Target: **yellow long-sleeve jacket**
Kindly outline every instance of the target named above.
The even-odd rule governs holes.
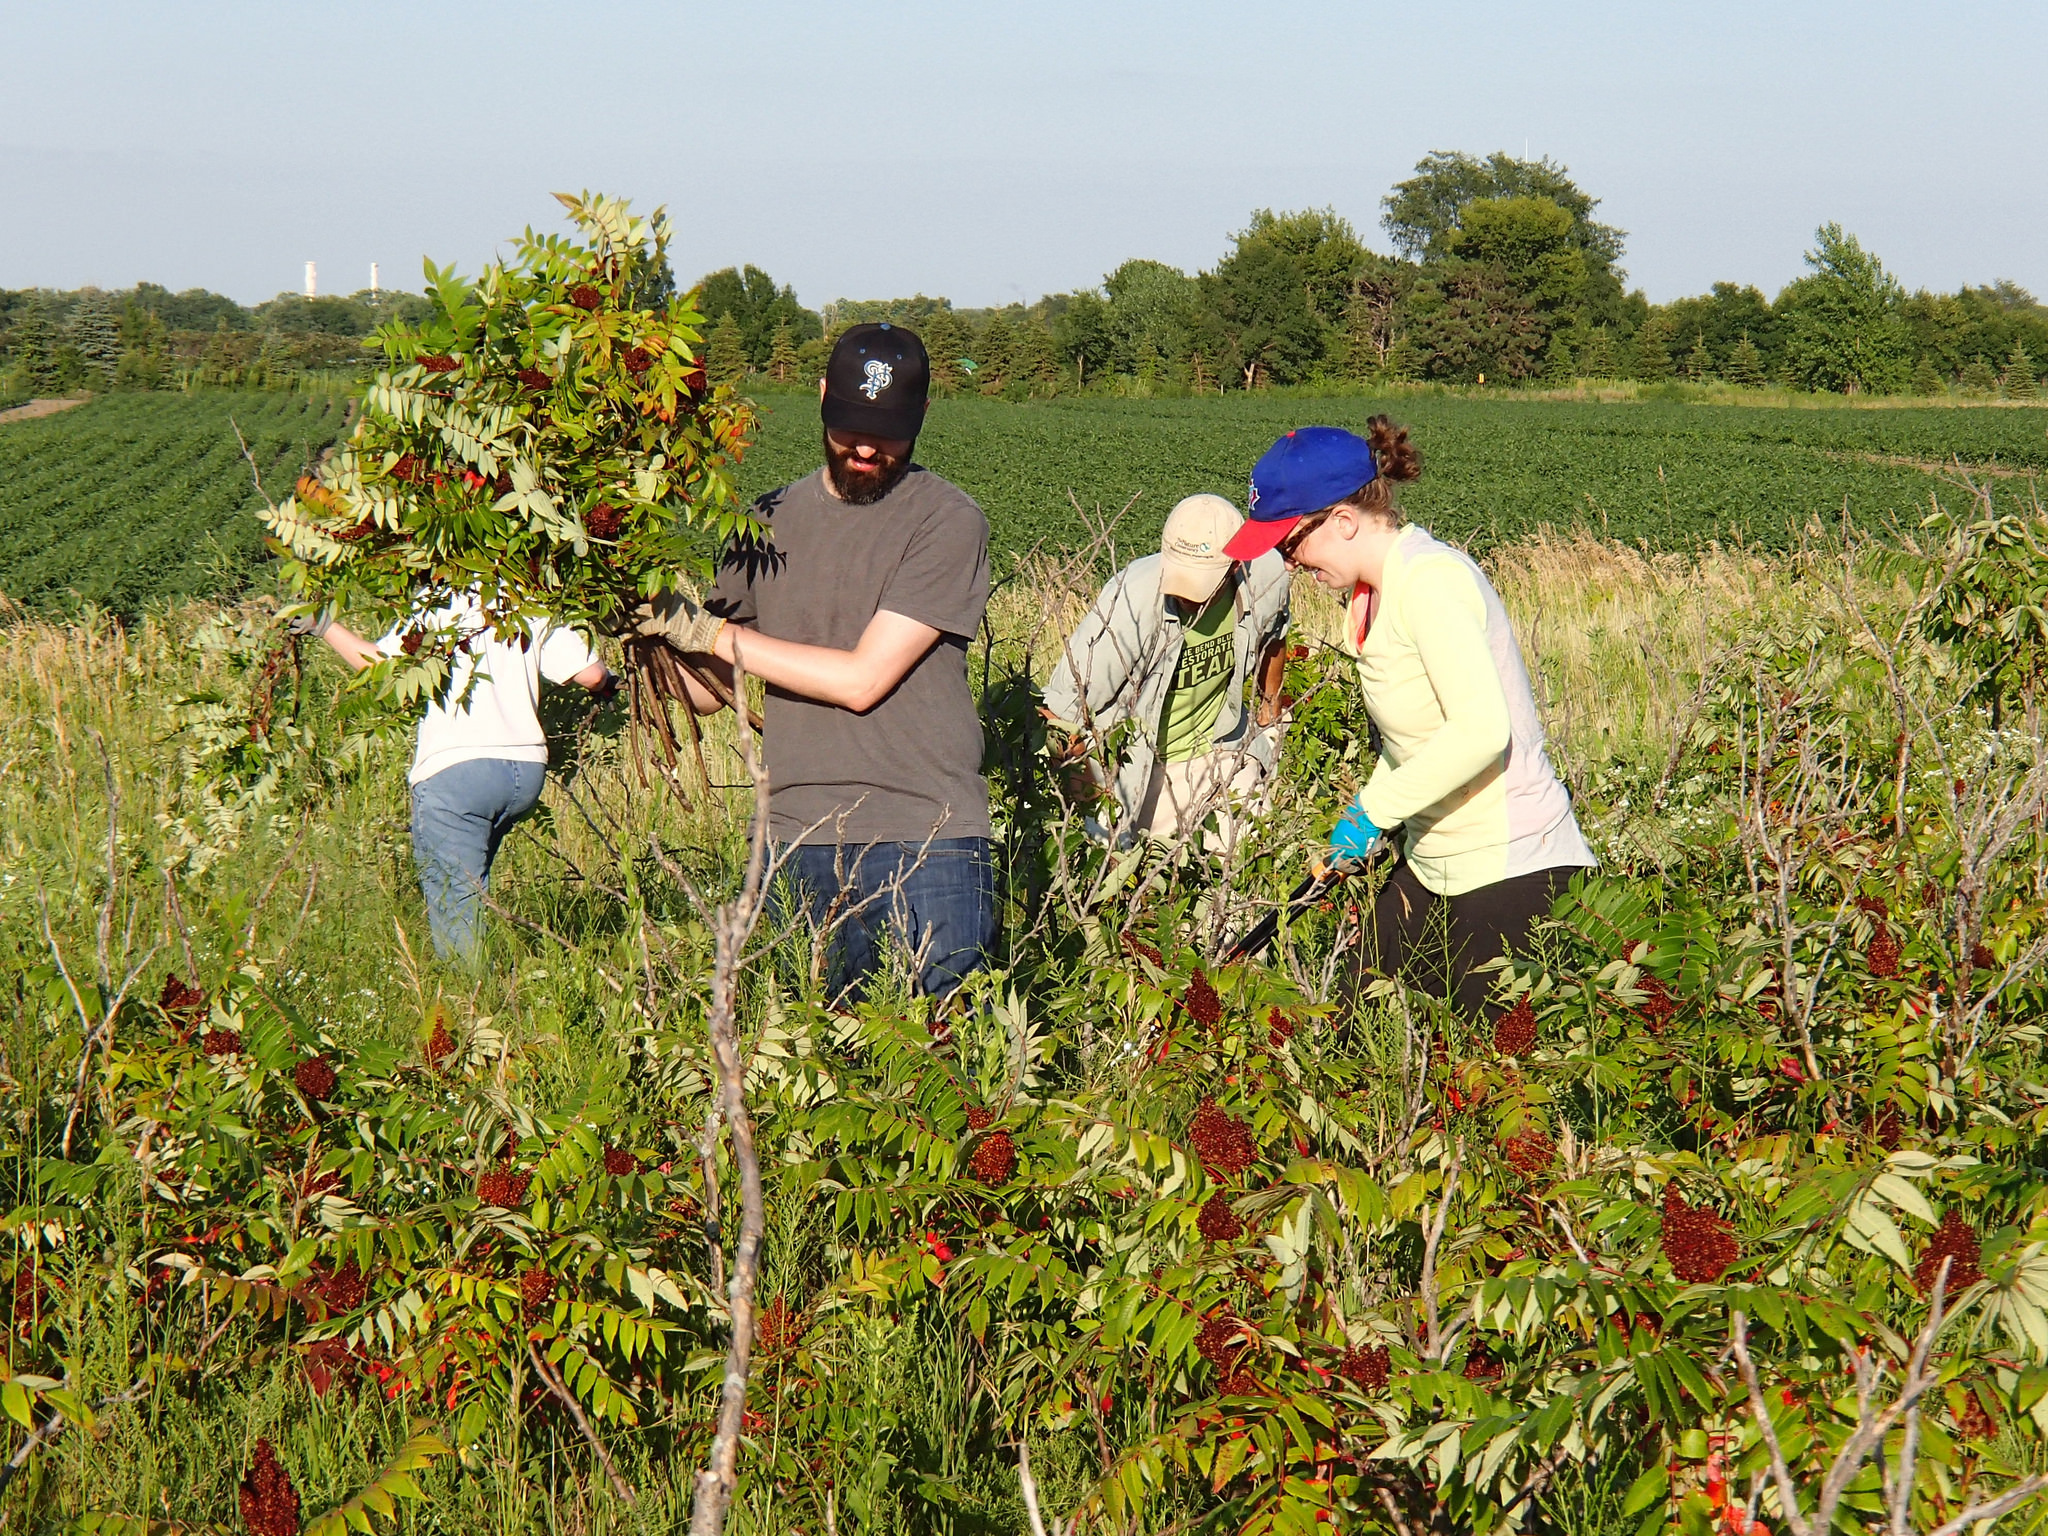
[[[1347,648],[1356,659],[1365,705],[1383,740],[1380,761],[1358,798],[1375,827],[1399,834],[1405,857],[1426,889],[1448,897],[1536,870],[1597,864],[1575,821],[1568,793],[1551,767],[1528,675],[1507,613],[1485,574],[1469,556],[1413,526],[1403,529],[1388,555],[1380,587],[1354,593],[1346,629]]]

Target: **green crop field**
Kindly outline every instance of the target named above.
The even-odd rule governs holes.
[[[1242,499],[1250,464],[1279,431],[1313,422],[1355,425],[1381,409],[1410,424],[1425,455],[1425,477],[1404,495],[1413,516],[1448,537],[1482,547],[1541,525],[1578,525],[1664,549],[1720,538],[1778,547],[1810,517],[1914,520],[1939,482],[1926,467],[1951,462],[2032,473],[2048,468],[2048,409],[1932,407],[1803,409],[1658,400],[1621,403],[1463,398],[1421,393],[1392,400],[1271,396],[1141,401],[1091,398],[1021,404],[958,398],[936,402],[918,456],[974,494],[991,516],[998,554],[1074,543],[1081,531],[1069,498],[1110,511],[1138,498],[1118,537],[1125,550],[1148,544],[1175,499],[1202,490]],[[245,581],[261,554],[253,491],[229,422],[238,421],[277,487],[340,432],[346,406],[335,396],[221,392],[196,396],[120,395],[42,420],[0,426],[0,593],[36,607],[62,607],[76,595],[128,612],[155,598],[228,590]],[[815,406],[805,394],[766,394],[761,439],[743,466],[742,487],[753,493],[808,472],[819,462]]]
[[[1139,497],[1118,538],[1126,548],[1151,541],[1175,499],[1200,491],[1220,492],[1242,505],[1250,467],[1260,452],[1288,427],[1317,423],[1360,427],[1368,415],[1384,410],[1410,426],[1426,460],[1423,479],[1402,494],[1413,518],[1445,536],[1480,547],[1545,524],[1584,524],[1613,537],[1664,547],[1692,547],[1719,537],[1778,547],[1810,517],[1837,518],[1846,504],[1856,520],[1917,519],[1937,481],[1913,464],[1962,463],[2032,471],[2048,470],[2048,410],[1965,408],[1800,409],[1657,401],[1619,403],[1465,398],[1419,394],[1397,399],[1234,395],[1220,399],[1047,401],[1022,404],[959,399],[935,402],[917,457],[976,496],[990,517],[999,551],[1070,542],[1077,528],[1068,492],[1088,508],[1114,509]],[[802,395],[765,396],[765,431],[742,476],[747,489],[765,489],[816,466],[819,457],[816,406]]]
[[[195,395],[117,395],[50,417],[0,426],[0,594],[38,608],[60,608],[79,598],[128,613],[153,599],[232,590],[262,558],[261,529],[252,512],[259,502],[233,429],[238,423],[275,494],[285,491],[302,465],[339,437],[348,404],[339,394],[219,393]]]

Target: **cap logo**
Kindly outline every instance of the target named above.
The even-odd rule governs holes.
[[[1248,505],[1248,510],[1255,510],[1259,502],[1259,488],[1255,480],[1250,483]]]
[[[892,383],[893,371],[889,364],[878,360],[871,360],[865,364],[865,382],[858,387],[860,393],[873,401]]]

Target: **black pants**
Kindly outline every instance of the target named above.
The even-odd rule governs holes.
[[[1398,864],[1376,899],[1348,977],[1348,1003],[1374,978],[1398,976],[1435,996],[1449,998],[1469,1020],[1493,1019],[1501,1010],[1487,1001],[1499,973],[1477,969],[1509,951],[1522,952],[1535,919],[1546,916],[1576,870],[1571,867],[1548,869],[1510,878],[1455,896],[1443,897],[1428,891],[1405,861]]]

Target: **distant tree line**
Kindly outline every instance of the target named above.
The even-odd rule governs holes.
[[[856,321],[888,320],[916,327],[928,343],[936,389],[1013,397],[1080,391],[1146,394],[1417,381],[1545,388],[1608,380],[1726,382],[1847,393],[2034,397],[2038,366],[2048,355],[2048,309],[2013,282],[1910,295],[1873,253],[1835,223],[1817,230],[1805,273],[1770,299],[1752,285],[1716,283],[1708,293],[1656,306],[1625,284],[1623,231],[1595,218],[1598,202],[1552,161],[1432,152],[1382,200],[1382,224],[1394,253],[1375,253],[1334,210],[1257,211],[1214,267],[1194,274],[1142,257],[1124,262],[1097,287],[989,310],[957,308],[945,297],[837,301],[812,311],[758,266],[723,268],[698,280],[709,374],[720,380],[808,384],[821,373],[832,337]],[[0,292],[0,380],[11,397],[88,388],[291,384],[314,372],[369,369],[368,336],[380,322],[414,315],[424,300],[391,292],[309,300],[290,293],[249,309],[215,293],[144,284],[120,293]]]
[[[1755,286],[1717,282],[1709,293],[1656,306],[1624,283],[1624,231],[1596,220],[1597,202],[1552,161],[1433,152],[1384,198],[1382,223],[1394,254],[1374,253],[1335,211],[1256,212],[1213,269],[1191,274],[1159,261],[1130,259],[1098,287],[995,310],[959,310],[945,297],[834,302],[813,313],[756,267],[705,278],[712,372],[722,378],[815,379],[831,335],[855,321],[890,319],[924,333],[939,388],[1015,396],[1085,389],[1137,393],[1201,392],[1289,385],[1413,381],[1546,387],[1586,381],[1687,379],[1850,393],[1963,393],[2032,398],[2040,361],[2048,358],[2048,309],[2010,281],[1947,294],[1908,293],[1853,236],[1832,223],[1817,231],[1806,274],[1769,299]]]
[[[174,293],[157,284],[143,283],[126,290],[0,290],[0,398],[61,395],[84,389],[149,389],[203,386],[290,387],[311,375],[336,372],[355,375],[372,363],[366,340],[387,320],[416,318],[425,313],[426,300],[409,293],[385,291],[309,299],[289,292],[252,308],[201,288]]]

